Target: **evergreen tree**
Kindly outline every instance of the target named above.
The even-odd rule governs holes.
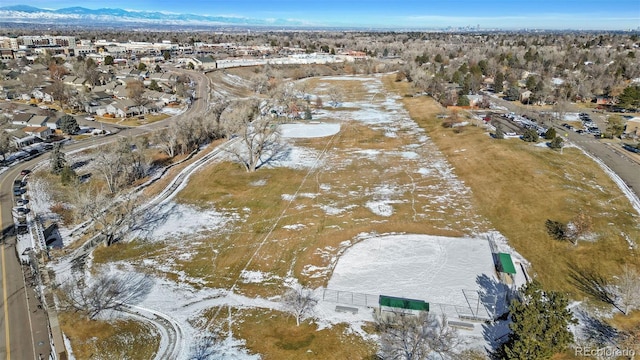
[[[457,104],[455,105],[460,106],[469,106],[470,104],[470,102],[467,96],[465,95],[461,95],[463,96],[458,97]]]
[[[553,138],[549,145],[551,149],[561,149],[563,146],[563,140],[560,136],[556,136],[558,137]]]
[[[104,59],[104,64],[107,65],[113,65],[114,61],[114,58],[110,55],[106,55]]]
[[[520,360],[539,359],[549,359],[555,354],[565,350],[568,345],[573,342],[573,334],[569,331],[568,326],[577,322],[568,308],[568,299],[563,294],[551,291],[547,292],[542,289],[540,283],[535,280],[521,288],[521,299],[513,300],[509,308],[512,322],[509,326],[511,332],[507,341],[498,350],[496,355],[502,359],[516,359]]]
[[[310,108],[306,107],[304,113],[304,119],[307,120],[312,120],[312,113],[310,109]]]
[[[149,89],[152,90],[157,91],[161,91],[162,89],[159,85],[156,80],[151,80],[150,84],[149,85]]]
[[[140,62],[137,67],[139,71],[146,71],[147,69],[147,65],[144,63]]]
[[[531,129],[526,129],[524,132],[523,136],[522,134],[522,139],[526,142],[537,142],[539,138],[539,136],[537,132],[535,130]]]
[[[56,175],[61,173],[66,164],[65,154],[61,152],[62,148],[62,143],[56,143],[53,148],[50,159],[51,172]]]
[[[496,127],[495,136],[496,139],[504,139],[504,137],[505,135],[501,125],[498,124]]]
[[[495,77],[494,80],[494,91],[497,93],[502,92],[504,89],[503,83],[505,79],[504,78],[504,74],[501,72],[497,72]]]
[[[620,104],[624,106],[638,108],[636,107],[640,107],[640,85],[636,85],[632,86],[629,86],[623,90],[622,94],[619,96]]]
[[[69,134],[73,134],[77,133],[80,129],[76,119],[73,116],[69,115],[64,115],[60,120],[60,128],[64,133]]]
[[[77,179],[77,175],[75,171],[68,165],[65,165],[60,173],[61,179],[61,183],[64,185],[73,184],[76,179]]]
[[[514,101],[519,99],[520,95],[520,93],[517,87],[511,87],[506,91],[505,96],[505,100]]]
[[[536,79],[535,77],[531,75],[532,76],[527,77],[526,81],[526,85],[525,85],[528,90],[533,91],[536,89],[537,84]]]
[[[555,129],[553,128],[549,128],[545,134],[545,139],[550,140],[554,139],[555,138],[557,134]]]

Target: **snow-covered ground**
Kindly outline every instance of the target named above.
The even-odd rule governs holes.
[[[308,122],[306,123],[286,124],[280,125],[281,136],[285,138],[310,138],[330,136],[340,132],[340,123],[330,123]]]
[[[411,234],[404,234],[375,237],[359,242],[347,250],[340,258],[328,284],[328,289],[349,292],[400,297],[423,300],[432,304],[432,309],[437,312],[445,310],[449,317],[456,317],[455,307],[466,310],[465,314],[469,313],[469,299],[464,295],[463,291],[477,299],[477,293],[485,291],[487,287],[494,288],[498,280],[495,276],[494,263],[488,240],[480,238],[457,238]],[[483,305],[492,306],[494,304],[482,304],[479,315],[488,316]],[[474,300],[474,312],[477,304]]]

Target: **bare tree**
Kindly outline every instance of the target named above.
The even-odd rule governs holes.
[[[23,90],[27,93],[31,93],[34,89],[42,84],[42,81],[36,74],[32,73],[25,73],[18,76],[18,80],[20,80],[20,88]]]
[[[411,360],[427,359],[430,355],[437,354],[442,357],[454,355],[456,349],[461,343],[456,331],[448,325],[447,319],[444,315],[438,320],[433,314],[426,312],[421,312],[417,314],[398,312],[385,312],[375,314],[377,328],[380,332],[381,352],[384,359]]]
[[[145,89],[143,82],[139,80],[134,80],[127,82],[126,89],[128,98],[138,107],[144,106],[148,103],[148,99],[144,97]]]
[[[173,122],[168,128],[155,132],[153,136],[153,141],[159,149],[172,159],[176,154],[178,146],[178,140],[177,123]]]
[[[282,300],[286,310],[292,314],[295,317],[297,326],[299,326],[301,321],[308,315],[312,314],[314,308],[318,301],[314,296],[312,290],[300,286],[296,286],[285,293]]]
[[[581,269],[577,266],[573,266],[570,274],[571,281],[574,286],[586,294],[603,303],[611,305],[618,309],[621,313],[626,314],[625,310],[619,305],[616,287],[612,282],[600,274],[593,270]]]
[[[122,185],[122,178],[121,176],[123,167],[117,153],[109,151],[100,151],[97,155],[95,161],[97,167],[97,171],[101,174],[104,179],[108,189],[111,194],[114,194],[120,190]]]
[[[207,360],[212,359],[219,353],[218,349],[219,343],[219,339],[215,335],[211,334],[207,334],[196,337],[191,346],[190,351],[189,360]]]
[[[106,272],[101,272],[100,274],[88,280],[75,276],[68,280],[60,286],[60,298],[62,303],[71,309],[81,312],[90,319],[94,319],[102,312],[108,310],[119,310],[124,306],[130,304],[132,305],[141,302],[150,292],[153,286],[153,281],[148,275],[137,273],[127,273],[117,274]]]
[[[340,103],[344,95],[341,89],[337,86],[334,86],[330,88],[329,87],[328,94],[330,101],[330,105],[334,107],[337,107]]]
[[[584,211],[580,211],[569,223],[567,226],[569,231],[567,238],[570,241],[575,245],[577,245],[579,239],[583,236],[587,234],[591,231],[593,221],[591,217]]]
[[[640,309],[640,273],[635,269],[630,267],[629,265],[625,265],[622,274],[617,277],[614,282],[616,286],[618,297],[625,314],[634,309]]]
[[[50,87],[51,94],[54,100],[59,102],[61,109],[64,109],[72,95],[71,89],[60,80],[55,80]]]
[[[96,157],[95,162],[97,166],[97,170],[103,177],[111,194],[115,194],[125,186],[131,185],[134,182],[146,176],[149,168],[149,160],[145,158],[141,149],[132,150],[131,139],[122,138],[115,147],[101,148]]]
[[[114,199],[113,195],[96,189],[90,189],[84,192],[78,192],[76,200],[76,206],[79,213],[93,222],[93,229],[100,235],[107,246],[109,246],[120,240],[136,226],[136,221],[142,216],[136,211],[137,201],[130,195],[124,195]]]
[[[247,172],[252,172],[256,171],[258,167],[264,163],[263,156],[273,157],[277,151],[277,139],[279,134],[277,125],[270,115],[263,114],[259,114],[255,120],[253,119],[259,111],[255,104],[250,104],[245,102],[234,108],[222,122],[222,126],[228,138],[237,136],[240,140],[240,146],[229,147],[228,151],[232,153],[245,168]],[[267,111],[269,111],[269,107],[266,107]]]
[[[0,154],[2,157],[3,161],[6,160],[6,154],[15,148],[11,140],[11,135],[6,131],[4,122],[3,122],[1,123],[0,124]]]

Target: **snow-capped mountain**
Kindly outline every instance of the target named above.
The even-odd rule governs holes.
[[[82,25],[84,23],[142,23],[162,25],[211,25],[278,26],[305,26],[303,22],[280,19],[259,19],[240,17],[210,16],[206,15],[182,14],[146,11],[136,11],[110,8],[92,9],[80,7],[73,7],[54,10],[42,9],[25,5],[10,6],[0,7],[0,22],[23,22]]]

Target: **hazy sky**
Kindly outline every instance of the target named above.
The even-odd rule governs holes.
[[[114,0],[104,1],[86,0],[82,1],[74,0],[1,0],[2,6],[24,4],[42,8],[57,9],[65,7],[80,6],[93,9],[106,7],[133,10],[166,11],[166,12],[234,16],[263,19],[293,19],[313,25],[363,26],[405,28],[411,27],[474,26],[485,28],[497,28],[606,29],[636,29],[640,27],[640,0],[527,0],[496,1],[488,0],[386,0],[235,0],[187,1],[165,0]]]

